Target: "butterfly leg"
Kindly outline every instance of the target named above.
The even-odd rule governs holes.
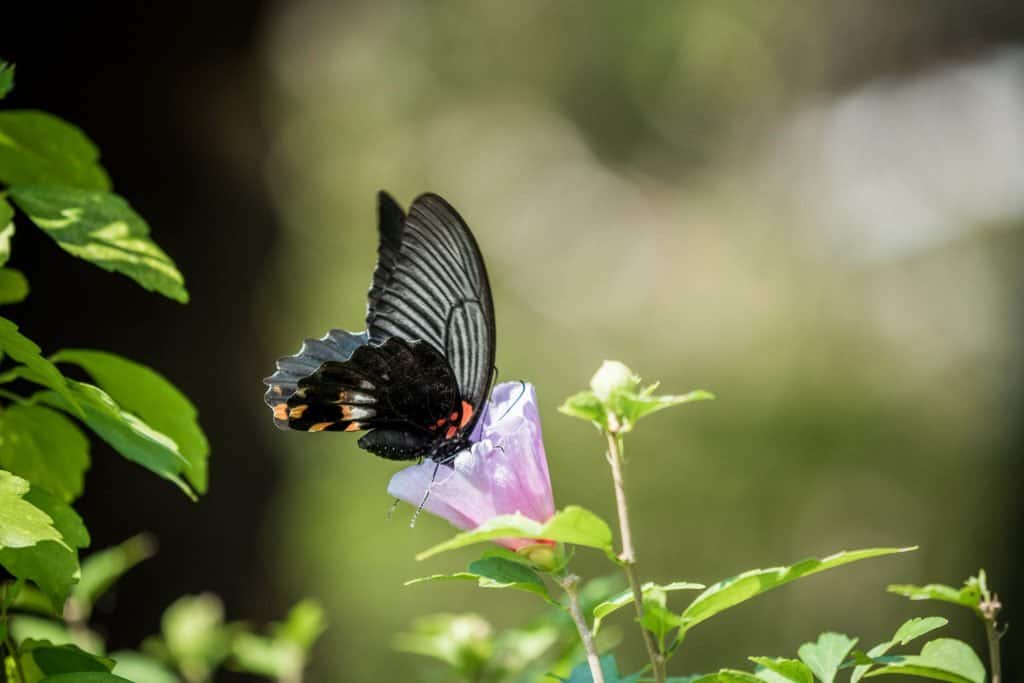
[[[436,478],[441,462],[439,461],[435,463],[435,467],[430,480],[425,490],[424,495],[421,501],[413,515],[410,521],[410,528],[414,527],[417,520],[429,497],[431,487]]]

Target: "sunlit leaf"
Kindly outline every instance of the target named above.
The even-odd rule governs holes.
[[[935,600],[964,606],[980,614],[980,605],[982,598],[981,590],[976,580],[969,580],[960,589],[941,584],[930,584],[922,586],[902,584],[888,586],[886,591],[906,597],[912,600]]]
[[[0,111],[0,182],[10,185],[39,184],[52,184],[92,190],[106,190],[110,188],[109,178],[99,162],[99,150],[79,128],[48,113],[31,110]]]
[[[183,303],[188,302],[188,294],[184,286],[184,278],[168,255],[149,238],[149,227],[124,199],[113,193],[95,190],[84,190],[52,185],[19,185],[10,188],[10,196],[15,203],[32,221],[68,252],[107,270],[124,274],[146,288]]]
[[[808,558],[790,566],[751,570],[719,582],[709,587],[682,612],[683,624],[680,635],[700,623],[725,610],[761,594],[792,581],[856,561],[914,550],[914,547],[902,548],[879,548],[840,552],[822,559]]]
[[[760,657],[749,657],[749,659],[763,668],[755,672],[755,676],[770,683],[814,683],[814,677],[811,670],[805,663],[795,659]]]
[[[53,363],[42,356],[40,348],[33,342],[18,331],[17,325],[5,318],[0,317],[0,349],[14,360],[24,365],[27,372],[23,374],[25,378],[55,391],[67,402],[69,410],[78,416],[82,416],[82,411],[68,382]]]
[[[925,617],[923,618],[912,618],[903,623],[890,640],[879,644],[870,649],[866,654],[868,658],[875,659],[884,655],[897,645],[905,645],[917,638],[931,632],[948,624],[948,620],[940,617]],[[851,674],[850,683],[857,683],[867,672],[874,665],[869,663],[856,666]]]
[[[612,536],[610,528],[604,521],[586,509],[576,506],[568,506],[543,524],[520,514],[496,516],[475,529],[460,534],[417,555],[416,559],[421,560],[439,553],[486,541],[504,538],[542,539],[598,548],[611,553]]]
[[[695,390],[683,395],[653,395],[653,386],[639,393],[623,391],[614,393],[610,399],[611,408],[618,417],[620,422],[620,431],[625,432],[630,431],[640,419],[661,410],[678,405],[698,401],[715,399],[714,395],[709,392],[701,390]]]
[[[163,376],[148,367],[108,352],[82,349],[66,349],[58,352],[51,359],[57,363],[74,363],[86,370],[96,382],[123,410],[138,416],[151,427],[172,439],[187,462],[184,474],[198,493],[205,493],[207,485],[207,459],[209,452],[209,444],[197,420],[197,411],[185,395]]]
[[[154,658],[141,653],[130,651],[119,651],[110,654],[110,658],[114,660],[115,664],[112,673],[138,683],[179,683],[180,679],[163,664]]]
[[[30,547],[0,549],[0,563],[15,577],[33,582],[49,599],[55,611],[59,613],[79,575],[78,549],[87,547],[90,542],[89,534],[80,516],[67,504],[56,497],[40,489],[31,489],[24,496],[24,500],[29,502],[51,519],[61,538],[57,540],[46,540]]]
[[[805,643],[798,650],[799,657],[822,683],[834,683],[835,677],[840,667],[857,643],[857,639],[852,639],[843,634],[827,632],[819,635],[818,640],[814,643]]]
[[[571,396],[557,409],[564,414],[589,421],[602,429],[607,429],[607,418],[604,406],[600,399],[591,391],[583,391]]]
[[[14,549],[30,547],[44,541],[50,541],[64,545],[64,541],[52,518],[26,498],[30,490],[29,482],[6,471],[0,470],[0,549]]]
[[[593,611],[593,631],[596,636],[600,628],[603,619],[610,614],[634,602],[634,597],[631,589],[627,589],[597,605]],[[675,582],[668,584],[657,584],[650,582],[644,584],[641,588],[645,602],[657,598],[658,593],[663,593],[682,590],[700,590],[706,587],[702,584],[683,582]],[[666,606],[663,598],[659,604]]]
[[[959,640],[944,638],[931,641],[925,645],[920,654],[887,659],[885,665],[866,673],[866,678],[884,675],[897,674],[915,676],[952,683],[986,683],[986,670],[980,659],[971,647]]]
[[[136,416],[121,409],[106,392],[90,384],[69,380],[68,384],[74,396],[84,411],[84,422],[99,436],[124,457],[143,466],[158,475],[176,484],[187,494],[194,497],[186,482],[179,476],[188,464],[174,441],[151,427]],[[51,392],[42,392],[35,397],[39,401],[68,411],[68,404],[63,398]]]
[[[89,466],[89,442],[77,426],[62,414],[43,406],[27,404],[12,404],[0,414],[0,466],[32,482],[33,487],[43,488],[66,502],[71,502],[81,494],[85,472]]]

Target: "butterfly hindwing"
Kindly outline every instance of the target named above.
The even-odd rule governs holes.
[[[392,337],[422,340],[444,354],[454,374],[461,397],[473,408],[466,429],[471,429],[487,396],[494,364],[495,332],[493,304],[487,275],[477,243],[462,218],[445,200],[434,194],[423,194],[414,201],[397,235],[394,220],[386,220],[390,205],[381,199],[381,237],[378,265],[369,299],[367,326],[371,341],[381,342]]]
[[[358,347],[346,361],[325,361],[315,372],[298,381],[296,390],[277,411],[291,429],[310,431],[350,431],[380,429],[411,434],[409,439],[397,439],[394,450],[404,452],[400,445],[428,443],[435,433],[460,419],[461,411],[457,387],[449,365],[437,351],[424,342],[409,342],[399,338],[392,338],[380,345],[368,343]]]
[[[277,371],[263,381],[268,387],[265,396],[265,402],[274,410],[274,423],[281,429],[291,429],[282,407],[296,391],[299,381],[317,371],[324,362],[331,361],[343,361],[349,359],[357,348],[368,343],[368,335],[365,331],[357,334],[337,329],[333,329],[320,339],[307,339],[297,354],[280,358],[276,363]]]

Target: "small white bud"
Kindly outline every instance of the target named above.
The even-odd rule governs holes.
[[[590,384],[592,391],[602,401],[607,401],[614,391],[634,388],[641,380],[622,362],[606,360],[592,378]]]

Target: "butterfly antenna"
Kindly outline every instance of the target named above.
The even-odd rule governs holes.
[[[517,404],[522,398],[525,394],[526,390],[526,384],[524,381],[520,380],[521,389],[519,394],[513,403],[506,410],[503,415],[498,419],[503,419]]]
[[[386,514],[386,520],[389,521],[391,520],[394,512],[397,508],[402,499],[395,498],[388,510]]]
[[[439,461],[435,463],[435,467],[430,481],[427,486],[421,501],[414,513],[410,521],[410,528],[414,528],[417,520],[429,497],[431,487],[435,480],[441,463]]]

